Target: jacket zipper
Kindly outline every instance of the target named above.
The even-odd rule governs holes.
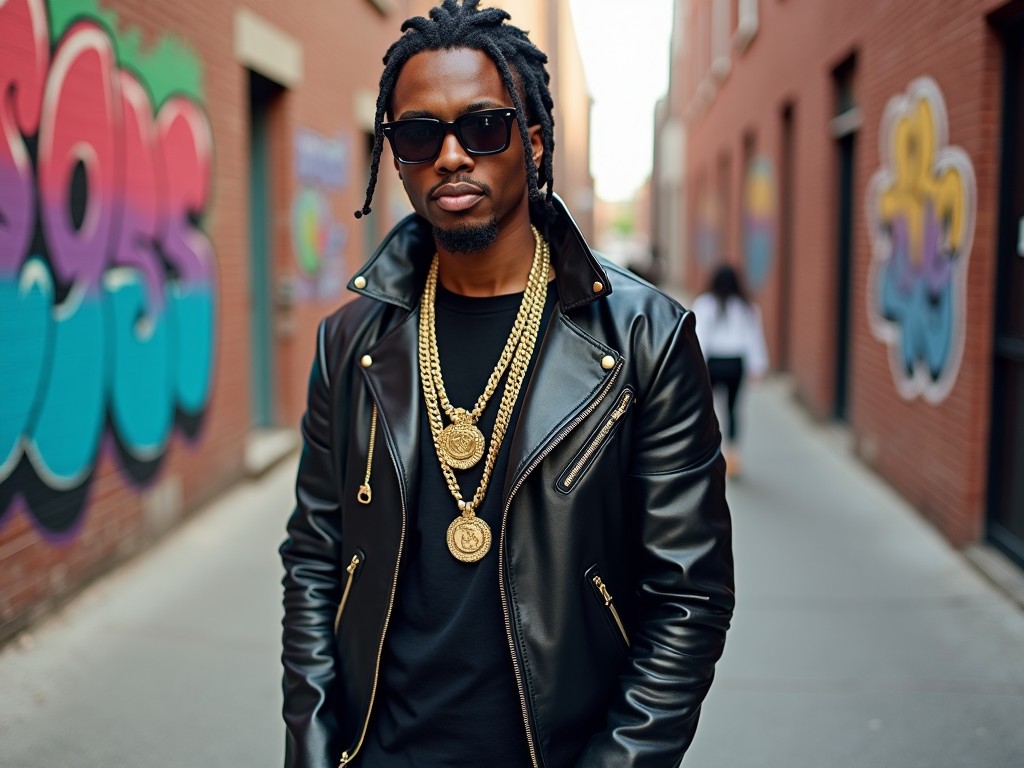
[[[376,658],[371,695],[362,731],[356,744],[349,750],[343,751],[339,763],[339,768],[348,764],[356,757],[365,739],[368,728],[379,680],[379,674],[384,642],[392,614],[396,595],[399,570],[406,532],[407,520],[407,504],[404,489],[400,481],[399,483],[402,523],[398,554],[396,559],[387,611]],[[396,476],[401,477],[398,466],[392,453],[392,461],[395,466]],[[376,416],[378,408],[375,400],[372,413]],[[371,422],[371,431],[377,423],[374,417]]]
[[[510,492],[503,511],[499,542],[499,586],[507,639],[509,644],[529,751],[533,768],[540,768],[534,738],[529,721],[529,717],[524,684],[513,637],[508,597],[503,576],[504,568],[505,535],[508,515],[512,500],[529,475],[558,444],[603,402],[614,384],[623,366],[623,362],[621,358],[608,382],[596,399],[564,428],[541,452],[519,477]]]
[[[341,619],[354,579],[354,575],[359,566],[361,561],[360,557],[357,553],[353,557],[349,565],[346,567],[347,577],[341,600],[338,607],[334,623],[334,632],[337,634]]]
[[[613,598],[609,591],[607,586],[599,575],[595,574],[592,578],[592,583],[597,590],[600,596],[604,600],[604,604],[610,613],[616,624],[624,642],[629,646],[629,639],[622,621],[616,608],[613,603]]]
[[[367,454],[367,462],[364,483],[359,486],[357,493],[357,500],[362,504],[367,505],[371,503],[372,499],[372,491],[370,483],[372,464],[376,435],[378,415],[378,409],[375,401],[372,408],[368,453]]]
[[[620,419],[624,416],[633,398],[633,392],[627,389],[622,395],[617,406],[583,453],[561,482],[562,489],[568,492],[607,438]]]

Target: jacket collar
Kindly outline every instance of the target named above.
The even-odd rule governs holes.
[[[347,287],[356,293],[412,310],[418,302],[435,247],[430,225],[414,212],[397,224],[385,238],[371,258],[350,280]],[[552,253],[552,264],[556,275],[560,304],[564,312],[612,293],[608,276],[588,246],[562,200],[556,195],[554,199],[555,214],[549,217],[547,234]],[[544,232],[539,216],[534,215],[535,223]]]

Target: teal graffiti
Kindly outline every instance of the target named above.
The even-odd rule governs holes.
[[[14,508],[23,508],[47,535],[66,535],[76,529],[86,505],[90,482],[104,445],[109,444],[130,479],[144,482],[158,470],[175,429],[195,438],[210,401],[216,337],[216,263],[213,247],[201,224],[211,199],[212,137],[208,118],[188,91],[197,90],[191,82],[175,94],[165,73],[157,87],[138,79],[150,68],[132,33],[115,39],[111,17],[57,16],[61,34],[50,36],[51,8],[41,0],[0,1],[0,91],[14,97],[0,102],[0,338],[0,521]],[[153,57],[163,63],[176,47],[160,44]],[[197,60],[182,61],[182,73],[198,72]]]

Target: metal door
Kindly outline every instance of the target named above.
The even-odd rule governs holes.
[[[271,199],[269,116],[271,106],[281,90],[279,86],[254,72],[250,72],[250,177],[249,200],[251,374],[251,422],[254,427],[274,426],[274,341],[272,332],[273,312],[271,287],[273,279],[273,241],[271,229],[273,214]]]
[[[990,539],[1009,555],[1024,565],[1024,19],[1020,18],[1005,34],[1006,73],[1003,104],[1003,122],[998,257],[997,306],[993,386],[988,529]]]

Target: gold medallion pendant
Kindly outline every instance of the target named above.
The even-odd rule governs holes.
[[[470,413],[460,408],[455,411],[455,420],[441,431],[437,441],[437,448],[443,459],[448,465],[456,469],[465,470],[477,464],[484,455],[485,439],[482,433],[470,420]]]
[[[492,538],[490,528],[485,521],[474,515],[469,516],[461,515],[450,523],[447,533],[447,544],[452,555],[460,561],[470,563],[479,561],[486,555],[490,548]]]
[[[535,227],[531,227],[534,238],[534,256],[517,316],[501,353],[479,398],[471,411],[453,406],[445,391],[441,370],[435,323],[435,306],[439,269],[439,257],[435,253],[425,282],[420,304],[418,359],[420,377],[430,429],[440,467],[449,491],[458,505],[461,514],[449,525],[446,540],[451,554],[461,562],[474,563],[484,558],[490,548],[492,536],[489,525],[474,514],[482,504],[537,341],[547,293],[547,282],[551,266],[549,246]],[[505,383],[496,414],[489,445],[476,425],[503,378]],[[464,499],[455,470],[470,469],[486,456],[483,471],[471,499]],[[441,414],[447,415],[450,423],[445,427]]]

